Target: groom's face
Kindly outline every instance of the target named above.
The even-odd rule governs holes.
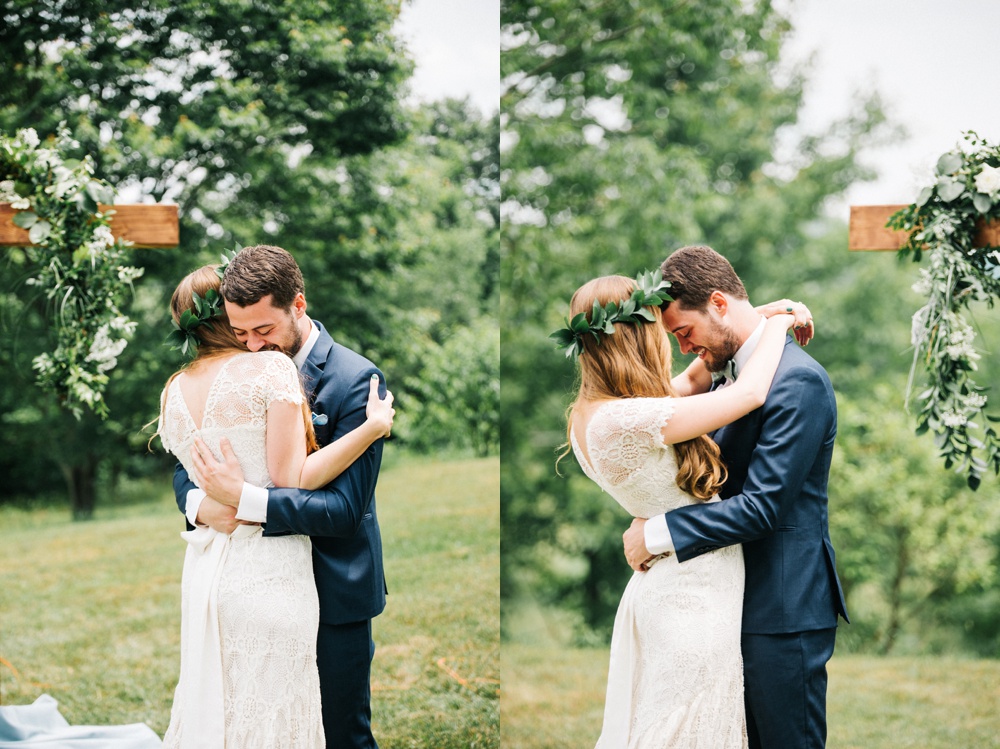
[[[672,303],[663,311],[663,323],[669,333],[674,335],[683,354],[694,353],[705,362],[706,368],[711,372],[723,371],[727,361],[733,358],[741,343],[724,319],[710,307],[705,309],[682,309],[678,303]]]
[[[227,301],[226,309],[230,324],[238,340],[246,345],[249,350],[255,352],[263,350],[281,351],[289,356],[294,356],[302,347],[302,335],[296,323],[296,306],[288,310],[272,306],[272,296],[264,296],[258,303],[242,307]]]

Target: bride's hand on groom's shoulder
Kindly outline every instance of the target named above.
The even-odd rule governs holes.
[[[794,322],[791,328],[797,342],[802,346],[806,346],[815,334],[815,325],[812,314],[808,307],[803,302],[797,302],[787,299],[782,299],[756,307],[755,310],[764,317],[770,317],[781,314],[791,314],[794,318]]]
[[[379,431],[380,434],[386,437],[390,436],[395,414],[393,406],[394,398],[393,394],[387,389],[385,399],[379,397],[379,377],[374,373],[370,379],[370,389],[369,398],[366,409],[366,416]]]

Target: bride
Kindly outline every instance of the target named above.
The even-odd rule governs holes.
[[[300,534],[263,538],[261,525],[236,524],[229,536],[203,526],[182,534],[188,543],[182,578],[181,669],[164,746],[188,749],[231,747],[271,749],[319,749],[325,746],[316,655],[319,609],[309,537]],[[248,352],[232,333],[219,292],[218,266],[206,266],[183,278],[172,296],[171,309],[177,336],[196,352],[192,362],[169,379],[162,393],[158,432],[165,449],[174,454],[192,477],[195,440],[199,436],[218,456],[220,440],[228,438],[248,480],[259,486],[322,487],[344,470],[376,440],[387,434],[393,421],[392,394],[379,400],[377,377],[372,378],[367,421],[338,440],[317,451],[309,409],[295,365],[287,355],[274,351]]]
[[[579,355],[580,388],[569,412],[567,440],[584,472],[634,517],[648,518],[684,504],[719,501],[717,494],[727,475],[718,447],[705,435],[763,405],[794,316],[782,313],[769,318],[756,351],[734,383],[707,393],[709,372],[698,362],[672,381],[670,345],[659,308],[667,293],[652,278],[611,276],[587,282],[571,298],[571,327],[552,335]],[[744,576],[742,549],[737,545],[712,551],[681,565],[669,553],[648,561],[643,572],[634,573],[623,594],[614,623],[604,720],[598,748],[659,749],[742,749],[747,746],[740,639]]]

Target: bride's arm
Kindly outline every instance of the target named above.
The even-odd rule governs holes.
[[[815,334],[815,326],[811,312],[805,304],[786,299],[782,299],[755,307],[755,311],[762,316],[769,318],[777,314],[792,314],[796,318],[793,327],[793,333],[799,345],[806,346]]]
[[[767,318],[780,314],[790,314],[794,316],[793,329],[797,342],[804,347],[815,335],[815,327],[811,313],[804,303],[783,299],[755,307],[757,313]],[[712,384],[712,376],[700,358],[695,358],[681,374],[673,378],[672,382],[677,393],[681,397],[699,394],[708,392]]]
[[[758,408],[763,404],[777,368],[786,339],[786,331],[795,323],[795,316],[788,314],[779,314],[768,319],[760,340],[753,354],[736,381],[728,386],[711,392],[676,399],[674,414],[663,428],[664,441],[670,444],[689,440],[712,431],[732,422]]]
[[[678,397],[684,397],[708,392],[712,384],[712,376],[701,358],[695,358],[682,373],[671,380]]]
[[[388,391],[385,400],[378,398],[378,377],[373,375],[367,411],[367,420],[354,429],[323,448],[307,456],[305,448],[305,427],[300,406],[283,402],[273,402],[268,410],[267,443],[269,472],[275,485],[282,487],[297,487],[312,490],[326,485],[339,475],[367,450],[372,443],[388,434],[394,417],[393,396]]]

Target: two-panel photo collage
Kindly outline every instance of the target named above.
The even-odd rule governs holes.
[[[991,1],[816,0],[0,0],[0,705],[0,749],[1000,749],[1000,414],[993,387],[1000,377],[1000,100],[988,93],[1000,82],[1000,7]]]

